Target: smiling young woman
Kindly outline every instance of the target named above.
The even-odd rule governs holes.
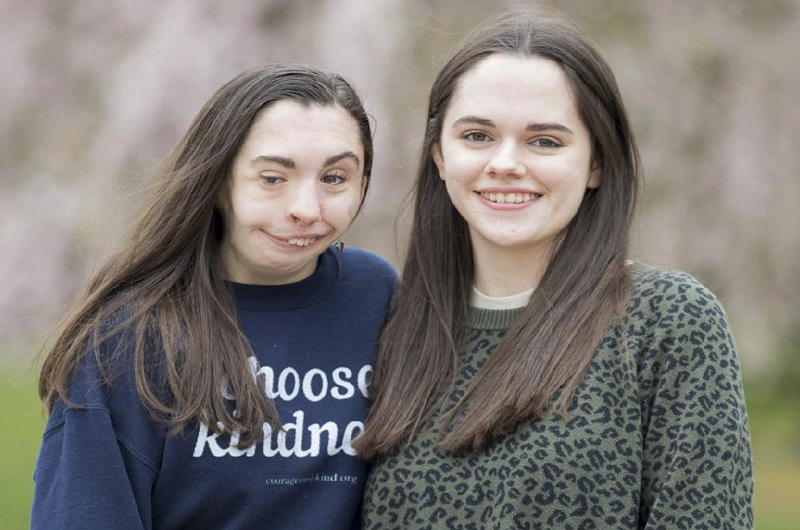
[[[464,75],[443,119],[441,140],[434,146],[432,155],[452,203],[467,223],[476,263],[475,287],[491,296],[509,295],[534,285],[545,267],[559,236],[578,210],[586,189],[598,188],[599,180],[598,168],[591,168],[591,138],[577,113],[568,79],[555,62],[537,57],[528,58],[493,54]],[[506,74],[511,71],[516,72],[512,78]]]
[[[642,529],[752,528],[752,460],[738,359],[724,311],[714,296],[690,275],[628,262],[628,238],[640,176],[637,150],[614,77],[605,61],[573,25],[556,18],[516,13],[493,21],[467,38],[442,69],[432,86],[418,179],[411,242],[400,288],[383,331],[370,390],[371,410],[365,433],[353,443],[361,455],[373,461],[362,509],[365,528],[573,528]]]
[[[63,330],[42,362],[39,393],[50,412],[36,468],[32,528],[87,529],[351,528],[356,523],[367,466],[356,457],[350,441],[362,431],[366,410],[366,389],[378,333],[397,278],[384,260],[357,248],[335,253],[330,247],[350,225],[367,191],[372,163],[372,141],[368,118],[353,88],[340,77],[305,66],[273,65],[247,71],[220,88],[202,109],[163,165],[150,200],[122,248],[99,269],[63,324]]]
[[[337,240],[349,225],[360,205],[366,188],[367,179],[361,178],[363,153],[357,128],[353,127],[353,119],[346,110],[338,106],[307,106],[291,100],[281,100],[260,112],[232,165],[226,216],[228,220],[228,236],[222,240],[221,254],[231,280],[241,283],[258,284],[282,284],[296,282],[309,276],[315,270],[318,255]]]

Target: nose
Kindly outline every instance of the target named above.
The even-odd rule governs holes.
[[[498,144],[486,168],[487,172],[490,177],[517,176],[524,176],[526,172],[526,167],[521,158],[516,142],[509,140]]]
[[[289,200],[288,215],[294,220],[303,224],[311,224],[321,219],[321,213],[319,197],[315,179],[311,179],[311,181],[302,183],[297,186]]]

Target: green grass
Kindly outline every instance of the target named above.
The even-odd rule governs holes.
[[[767,385],[747,385],[747,394],[755,464],[756,530],[795,530],[800,527],[800,503],[797,496],[800,491],[800,421],[793,407],[794,399],[776,399]],[[0,417],[2,421],[2,436],[0,440],[0,511],[3,529],[28,529],[33,489],[32,475],[45,421],[40,411],[33,373],[0,365]]]
[[[797,496],[800,491],[800,418],[796,410],[797,397],[776,391],[767,381],[746,384],[746,393],[754,456],[755,512],[756,530],[797,530],[800,526],[800,503]]]
[[[16,368],[10,368],[0,365],[0,418],[2,418],[2,436],[0,436],[0,511],[3,521],[2,526],[8,530],[29,528],[29,516],[33,493],[33,482],[32,475],[41,440],[41,435],[45,420],[40,408],[33,374]]]

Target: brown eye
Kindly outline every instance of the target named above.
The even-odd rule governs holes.
[[[285,178],[280,176],[274,175],[261,175],[260,177],[263,183],[270,185],[276,185],[285,182],[286,180]]]
[[[324,175],[321,179],[323,183],[332,185],[337,186],[343,184],[347,180],[345,176],[340,174],[331,173]]]
[[[561,144],[557,142],[550,138],[537,138],[530,144],[537,147],[546,148],[557,148],[561,147]]]
[[[491,140],[490,136],[483,132],[471,132],[464,135],[464,139],[465,139],[471,142],[481,143],[486,142]]]

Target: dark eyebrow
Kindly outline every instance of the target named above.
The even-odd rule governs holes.
[[[554,130],[570,134],[574,134],[572,130],[565,126],[559,123],[531,123],[526,126],[525,130],[529,132],[536,132],[541,131]]]
[[[465,124],[475,124],[484,126],[489,127],[495,127],[495,125],[492,121],[488,119],[475,116],[468,115],[458,119],[453,123],[452,128],[455,128],[460,125]]]
[[[530,123],[525,127],[525,131],[530,132],[535,132],[553,130],[571,134],[575,134],[573,131],[564,125],[554,122],[547,122],[543,123]],[[459,118],[452,125],[453,129],[462,124],[475,124],[495,128],[495,123],[488,119],[470,115]]]
[[[265,155],[261,155],[251,161],[251,165],[261,162],[268,162],[276,163],[283,166],[288,169],[296,169],[296,164],[293,159],[279,156]],[[323,167],[327,167],[336,163],[344,159],[350,159],[358,165],[360,164],[360,160],[356,154],[351,151],[346,151],[339,154],[328,157],[323,163]]]
[[[294,160],[285,157],[277,156],[266,155],[262,155],[257,157],[251,161],[251,165],[261,162],[269,162],[276,163],[283,166],[288,169],[294,169],[296,166]]]
[[[324,162],[323,167],[327,167],[336,163],[344,159],[351,159],[357,166],[360,165],[360,160],[356,154],[351,151],[346,151],[339,154],[328,157]]]

